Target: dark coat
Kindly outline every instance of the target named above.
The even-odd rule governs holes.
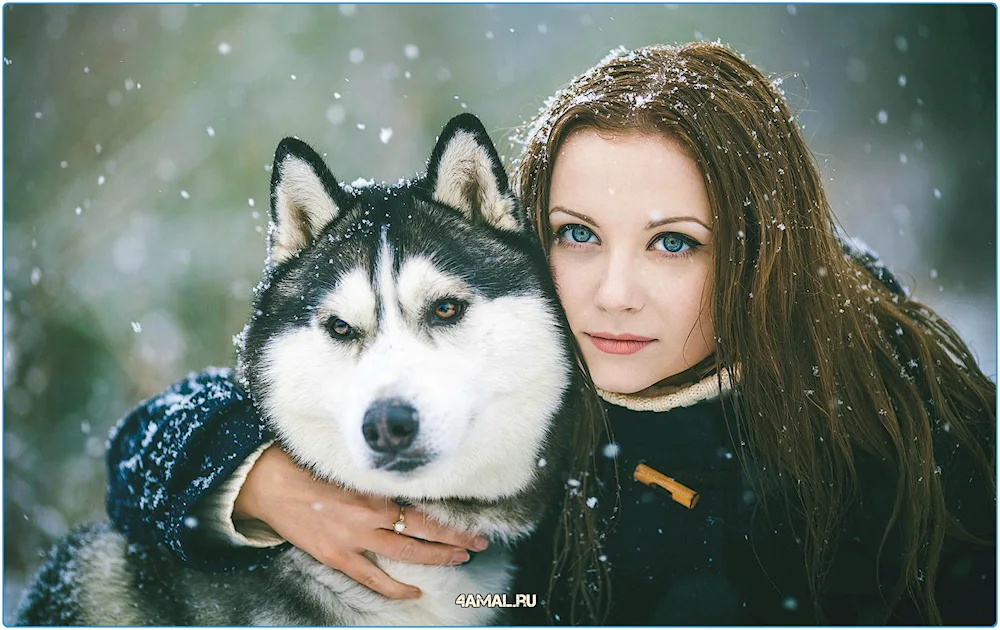
[[[823,616],[819,615],[809,594],[802,545],[803,521],[779,496],[764,500],[755,494],[739,460],[745,458],[752,475],[753,466],[745,447],[735,445],[734,412],[725,398],[662,412],[637,412],[608,404],[607,408],[619,459],[620,498],[617,511],[608,500],[600,506],[604,523],[614,526],[603,549],[610,567],[612,608],[607,623],[617,625],[880,625],[888,614],[879,587],[888,590],[900,574],[898,528],[893,531],[876,567],[879,547],[892,504],[896,474],[884,462],[858,454],[860,497],[841,524],[831,568],[819,598]],[[947,539],[936,589],[942,620],[949,625],[993,625],[996,620],[996,548]],[[989,483],[965,459],[939,452],[952,511],[972,532],[995,542],[996,509]],[[553,526],[552,519],[517,552],[521,572],[515,592],[547,593]],[[637,482],[631,475],[641,461],[699,493],[699,501],[692,510],[672,500],[666,493]],[[895,609],[888,623],[911,625],[924,623],[912,603],[903,601]],[[519,623],[545,624],[540,610],[521,611]],[[610,459],[599,472],[606,487],[615,487]],[[952,441],[939,434],[941,451]]]
[[[723,413],[726,398],[659,413],[632,411],[608,404],[608,413],[618,450],[621,494],[615,519],[613,496],[604,496],[596,508],[615,529],[604,546],[612,577],[613,610],[607,622],[614,625],[879,624],[885,613],[878,585],[891,585],[898,572],[892,536],[882,555],[877,579],[875,561],[894,487],[893,471],[882,463],[861,459],[859,471],[862,498],[842,524],[833,565],[820,601],[826,618],[819,618],[808,594],[800,542],[802,526],[781,502],[764,503],[755,495],[739,464],[741,453],[729,435],[733,412]],[[192,376],[133,410],[119,425],[109,442],[107,508],[113,524],[138,543],[167,546],[184,564],[207,571],[224,571],[264,563],[289,545],[268,549],[223,546],[202,532],[190,513],[198,500],[225,480],[250,453],[272,437],[228,370],[215,370]],[[948,540],[938,582],[939,603],[945,623],[993,625],[996,618],[996,549]],[[988,483],[961,458],[940,453],[947,481],[949,506],[967,528],[995,542],[995,503]],[[520,571],[514,592],[545,596],[551,564],[552,518],[516,550]],[[691,511],[630,477],[639,460],[701,493],[699,503]],[[891,622],[909,624],[922,622],[910,605],[900,604]],[[539,609],[518,609],[516,623],[547,624]],[[612,460],[606,458],[600,474],[607,489],[614,488]]]

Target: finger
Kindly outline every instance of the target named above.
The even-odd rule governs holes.
[[[410,599],[420,597],[420,590],[412,586],[395,581],[390,576],[380,569],[371,561],[359,553],[351,553],[340,565],[339,570],[362,585],[389,598],[396,599]]]
[[[410,563],[441,566],[462,564],[470,559],[469,553],[465,548],[425,541],[418,538],[386,532],[377,532],[368,546],[370,550],[383,556],[392,559]]]
[[[402,533],[407,536],[476,551],[480,551],[486,548],[487,544],[486,539],[473,533],[463,532],[436,522],[423,513],[413,508],[405,508],[405,529]],[[392,522],[393,524],[398,518],[398,513]],[[394,529],[391,523],[387,529]]]

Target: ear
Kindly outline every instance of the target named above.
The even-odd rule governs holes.
[[[294,256],[313,240],[326,225],[340,214],[348,200],[321,157],[305,143],[295,138],[284,138],[276,150],[272,171],[270,221],[268,236],[268,255],[273,262],[280,263]]]
[[[428,165],[427,184],[433,200],[459,210],[469,221],[482,220],[495,227],[510,231],[521,231],[528,228],[519,213],[516,198],[510,190],[507,177],[496,150],[483,125],[477,117],[471,114],[462,114],[451,119],[442,132],[433,151]]]

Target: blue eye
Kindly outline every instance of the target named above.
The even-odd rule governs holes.
[[[688,237],[677,233],[666,233],[659,236],[654,242],[662,245],[656,248],[672,254],[683,253],[701,244]]]
[[[584,226],[577,224],[568,224],[557,231],[557,236],[568,239],[569,242],[581,244],[595,242],[597,242],[596,236],[592,230]]]

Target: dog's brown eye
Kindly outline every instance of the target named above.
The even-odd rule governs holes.
[[[345,338],[351,338],[354,334],[354,329],[344,320],[337,318],[331,318],[327,325],[328,330],[336,337]]]
[[[441,300],[435,304],[434,311],[434,319],[441,322],[453,321],[460,316],[464,308],[464,304],[456,300]]]

